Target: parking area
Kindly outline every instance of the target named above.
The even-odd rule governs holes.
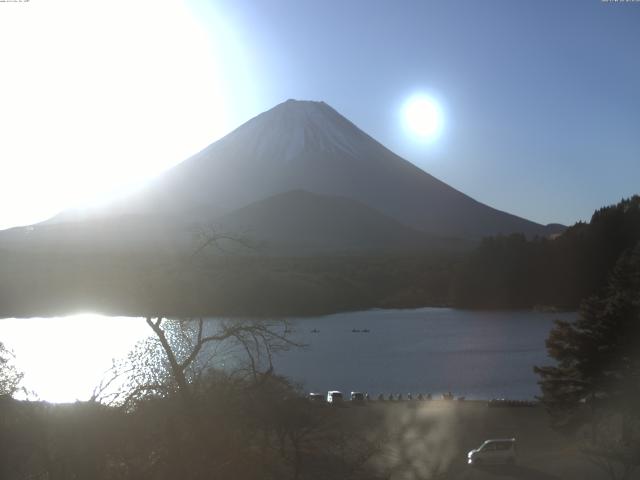
[[[521,408],[512,407],[489,408],[487,402],[473,401],[460,402],[439,400],[417,402],[369,402],[362,408],[344,408],[340,415],[344,424],[356,429],[361,429],[384,440],[384,446],[374,460],[382,471],[387,472],[392,480],[445,479],[506,479],[543,480],[601,480],[609,477],[579,452],[573,440],[562,435],[550,428],[546,411],[540,406]],[[517,443],[517,459],[514,465],[483,465],[475,467],[467,465],[467,453],[471,450],[477,448],[487,439],[501,439],[515,438]]]

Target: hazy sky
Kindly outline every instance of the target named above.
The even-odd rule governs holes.
[[[33,0],[27,3],[0,3],[0,158],[0,228],[41,220],[63,208],[124,188],[185,158],[256,114],[288,98],[324,100],[386,146],[456,188],[489,205],[542,223],[587,220],[594,209],[640,191],[640,2],[564,1],[392,1],[216,0],[112,2]],[[401,107],[409,96],[425,91],[438,98],[446,121],[439,139],[423,143],[402,129]]]

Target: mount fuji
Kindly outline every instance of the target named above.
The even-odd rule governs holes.
[[[377,248],[416,245],[428,238],[453,238],[473,241],[488,235],[518,233],[545,236],[557,232],[560,227],[554,225],[544,226],[485,205],[447,185],[386,148],[324,102],[288,100],[253,118],[223,138],[164,173],[134,195],[113,203],[103,210],[80,217],[66,211],[46,222],[47,229],[71,224],[100,222],[103,234],[106,225],[118,225],[118,219],[126,219],[127,230],[136,230],[136,224],[165,225],[155,233],[180,231],[183,226],[218,224],[250,233],[292,246],[310,240],[310,229],[324,234],[314,236],[315,246],[325,237],[329,249],[340,250],[343,243],[341,228],[348,226],[348,248],[353,249],[360,240],[373,241]],[[275,238],[272,225],[282,226]]]
[[[487,206],[454,189],[384,147],[323,102],[287,101],[256,117],[192,157],[161,175],[135,194],[87,213],[64,212],[43,223],[0,232],[0,316],[13,317],[47,316],[80,311],[92,311],[137,316],[159,311],[168,316],[237,315],[316,315],[346,310],[448,305],[453,272],[462,252],[473,247],[482,236],[519,231],[529,236],[551,234],[562,226],[546,227]],[[246,249],[235,242],[221,246],[229,255],[198,255],[212,226],[217,232],[239,236],[258,248]]]

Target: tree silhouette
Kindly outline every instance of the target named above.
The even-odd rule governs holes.
[[[11,396],[19,390],[23,375],[16,367],[13,362],[14,356],[12,352],[6,348],[2,342],[0,342],[0,397],[5,396]]]
[[[460,262],[452,283],[453,303],[458,306],[476,308],[531,308],[537,306],[553,306],[572,309],[577,308],[582,300],[596,294],[605,287],[609,275],[621,254],[640,241],[640,196],[636,195],[617,204],[601,208],[594,213],[589,223],[578,222],[556,238],[540,238],[528,239],[518,234],[486,238]]]
[[[591,460],[604,468],[612,478],[628,478],[640,463],[640,242],[635,248],[624,253],[618,261],[602,294],[585,300],[581,305],[579,318],[574,322],[558,321],[547,341],[548,354],[558,362],[556,366],[535,367],[535,371],[541,378],[542,400],[547,407],[556,426],[572,430],[588,427],[583,433],[583,450]]]

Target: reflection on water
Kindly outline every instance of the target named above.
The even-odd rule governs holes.
[[[123,317],[110,317],[94,314],[79,314],[71,316],[54,318],[9,319],[0,319],[0,338],[7,348],[15,353],[17,367],[25,374],[23,385],[40,399],[55,402],[69,402],[89,399],[106,372],[112,366],[112,359],[122,358],[132,349],[136,342],[149,336],[151,332],[143,319]]]
[[[484,398],[496,397],[531,398],[539,393],[532,366],[548,363],[544,342],[555,318],[571,319],[575,314],[549,314],[533,312],[475,312],[446,309],[425,308],[414,310],[382,310],[346,313],[292,321],[292,339],[309,346],[282,353],[275,358],[276,371],[304,384],[305,389],[323,391],[331,389],[394,393],[452,391],[456,394]],[[92,314],[80,314],[66,317],[0,320],[0,340],[15,353],[17,366],[25,373],[23,385],[43,400],[62,402],[89,399],[114,361],[125,358],[138,342],[153,335],[143,318],[111,317]]]

